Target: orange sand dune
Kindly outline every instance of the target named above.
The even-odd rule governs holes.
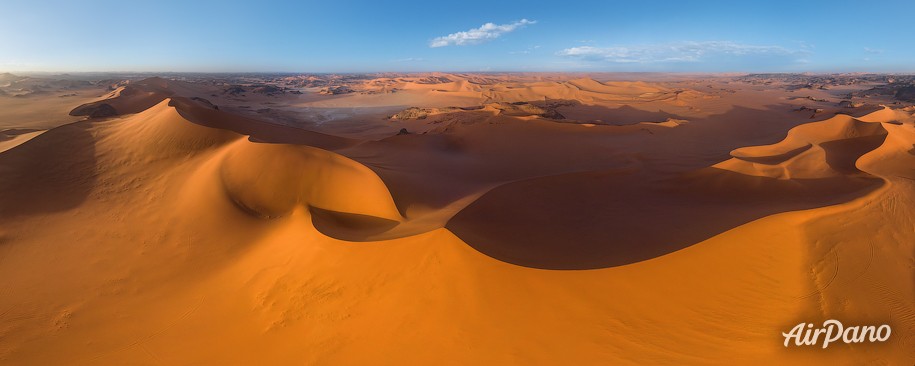
[[[882,123],[876,122],[869,123],[843,115],[838,115],[827,120],[797,127],[790,131],[786,139],[774,145],[743,148],[731,152],[734,157],[713,167],[736,172],[746,175],[767,177],[779,179],[816,179],[833,177],[860,172],[854,164],[863,155],[882,145],[888,134]]]
[[[120,87],[99,100],[79,106],[71,111],[70,114],[76,116],[89,116],[101,106],[108,106],[113,108],[111,115],[138,113],[151,107],[167,97],[175,95],[175,89],[179,82],[168,82],[159,78],[150,78],[142,81],[134,85],[129,85]]]
[[[915,357],[915,278],[911,277],[915,250],[915,127],[910,111],[886,109],[856,118],[842,114],[809,124],[807,117],[758,105],[765,92],[747,91],[752,101],[720,98],[688,99],[692,110],[669,102],[677,88],[645,83],[604,83],[588,80],[522,82],[464,74],[452,80],[491,89],[493,99],[571,97],[576,100],[599,99],[611,110],[627,104],[688,117],[687,124],[627,123],[586,124],[484,111],[457,111],[448,127],[434,130],[435,121],[364,120],[364,124],[428,123],[429,133],[392,134],[382,139],[345,138],[240,116],[193,99],[195,87],[158,78],[135,83],[95,104],[109,103],[119,115],[61,125],[0,153],[0,364],[493,364],[544,365],[567,364],[911,364]],[[781,334],[800,322],[820,323],[833,317],[849,324],[891,324],[893,335],[886,343],[838,344],[826,349],[784,348]],[[387,96],[355,96],[333,99],[341,102]],[[443,93],[416,87],[415,93]]]
[[[0,152],[8,150],[19,145],[44,132],[44,130],[20,129],[7,129],[0,132]]]
[[[477,249],[495,258],[526,266],[563,269],[598,268],[641,261],[699,242],[726,230],[778,212],[791,211],[836,204],[867,193],[880,186],[882,181],[855,168],[855,161],[883,145],[887,132],[880,123],[862,122],[847,116],[838,116],[826,121],[807,124],[792,129],[780,144],[734,150],[735,158],[680,177],[665,177],[645,171],[625,170],[590,171],[538,178],[503,185],[484,195],[450,221],[448,228]]]

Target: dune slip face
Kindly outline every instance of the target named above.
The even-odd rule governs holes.
[[[841,75],[825,81],[808,76],[749,75],[654,76],[647,82],[612,74],[514,73],[419,73],[363,75],[202,75],[108,78],[77,83],[15,78],[18,104],[0,117],[0,364],[315,364],[496,364],[500,365],[609,364],[911,364],[915,356],[915,111],[879,78],[847,84]],[[880,341],[845,342],[835,336],[839,325],[873,327]],[[808,324],[823,326],[815,347],[803,347]]]

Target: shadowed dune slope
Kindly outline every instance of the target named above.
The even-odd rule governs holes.
[[[0,217],[38,214],[76,208],[86,197],[95,184],[98,169],[96,159],[95,139],[91,132],[91,124],[84,122],[77,122],[52,129],[0,154],[0,200]]]
[[[783,141],[775,145],[736,149],[731,160],[672,179],[654,179],[650,176],[628,172],[600,171],[559,175],[505,184],[488,192],[449,221],[447,227],[473,247],[495,258],[520,265],[553,269],[588,269],[622,265],[652,258],[680,249],[760,218],[782,212],[809,209],[842,203],[863,195],[879,187],[883,180],[855,169],[855,163],[862,157],[883,145],[888,133],[880,122],[864,122],[848,116],[840,115],[824,121],[805,124],[791,130]]]

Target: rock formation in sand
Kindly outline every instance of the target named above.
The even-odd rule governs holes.
[[[83,105],[71,110],[70,115],[75,116],[87,116],[91,118],[100,118],[118,115],[117,110],[108,103],[91,103],[93,104]]]
[[[348,86],[333,86],[331,87],[324,88],[319,91],[319,94],[338,95],[342,94],[346,94],[356,92]]]

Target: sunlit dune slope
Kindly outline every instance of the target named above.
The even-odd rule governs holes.
[[[775,145],[741,148],[732,152],[733,158],[714,167],[734,171],[748,175],[787,179],[795,178],[802,179],[825,178],[858,171],[855,165],[858,157],[878,147],[884,142],[887,132],[880,122],[868,122],[845,115],[838,115],[824,121],[811,123],[792,129],[784,140]]]

